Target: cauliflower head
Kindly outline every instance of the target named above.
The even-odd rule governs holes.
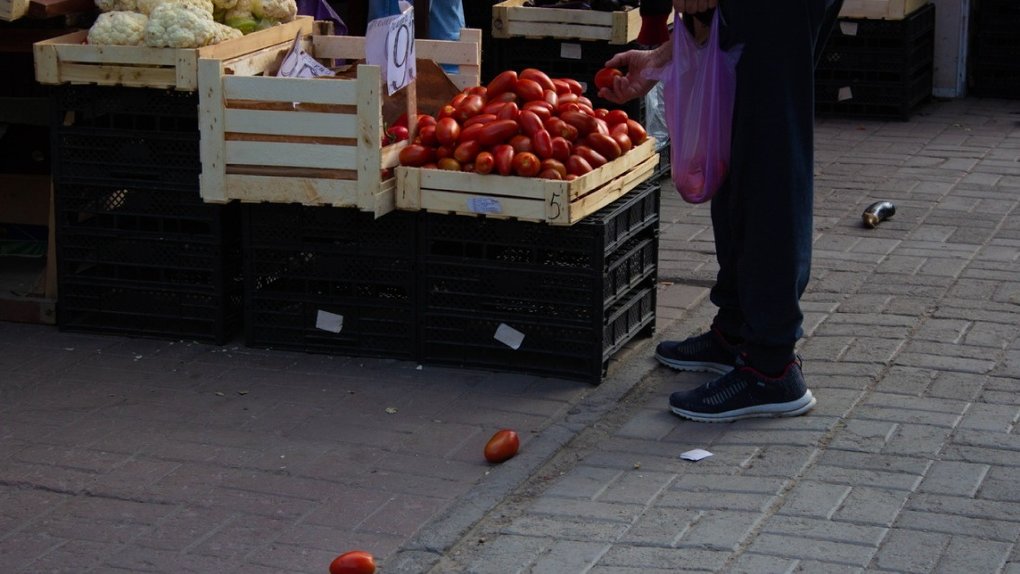
[[[210,44],[215,44],[227,40],[239,38],[243,36],[242,31],[220,23],[216,23],[214,38],[210,42]]]
[[[258,18],[275,20],[281,22],[288,22],[294,19],[297,12],[297,7],[296,0],[251,0],[251,8],[252,14]]]
[[[209,45],[217,35],[217,27],[210,12],[190,4],[175,2],[164,2],[154,8],[149,16],[145,31],[145,45],[153,47],[192,48]]]
[[[136,5],[136,0],[94,0],[96,7],[103,12],[120,11],[137,12]]]
[[[179,3],[192,5],[205,11],[212,13],[214,8],[212,0],[134,0],[137,6],[136,11],[149,16],[155,8],[160,5],[166,3]]]
[[[148,20],[147,15],[128,11],[112,11],[101,13],[90,28],[88,32],[88,44],[101,45],[139,46],[143,44],[146,24]]]

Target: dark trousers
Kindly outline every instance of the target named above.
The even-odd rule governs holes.
[[[802,335],[803,316],[799,301],[807,285],[811,267],[813,186],[814,67],[843,0],[781,0],[773,3],[759,0],[719,0],[726,27],[724,44],[743,43],[743,52],[738,65],[730,176],[710,203],[719,271],[710,299],[719,308],[714,326],[731,337],[742,337],[752,365],[766,371],[776,371],[793,358],[794,345]]]

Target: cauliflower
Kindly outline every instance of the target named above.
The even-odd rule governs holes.
[[[192,5],[212,14],[214,8],[212,0],[135,0],[137,5],[136,11],[149,16],[156,7],[164,3],[180,3]]]
[[[136,0],[94,0],[96,7],[103,12],[120,11],[137,12],[136,5]]]
[[[292,21],[297,11],[296,0],[236,0],[236,4],[224,13],[222,20],[225,24],[240,30],[245,34],[270,27],[280,22]]]
[[[210,12],[190,4],[175,2],[165,2],[155,7],[149,16],[145,31],[145,45],[152,47],[194,48],[210,44],[217,35],[217,27]]]
[[[138,46],[143,44],[146,23],[148,19],[146,15],[128,11],[111,11],[101,13],[88,31],[88,44],[105,45]]]
[[[281,22],[288,22],[294,19],[297,12],[296,0],[251,0],[252,14],[259,18],[275,20]]]
[[[223,24],[216,23],[215,34],[213,38],[210,42],[210,44],[215,44],[223,41],[242,37],[243,33],[239,30]]]
[[[223,23],[239,30],[244,34],[250,33],[256,30],[259,24],[252,13],[252,0],[237,0],[234,7],[225,12],[223,18]]]

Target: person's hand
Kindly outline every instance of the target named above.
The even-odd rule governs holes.
[[[663,54],[670,55],[671,43],[667,42],[663,51],[661,47],[655,50],[632,50],[616,54],[605,63],[605,67],[626,68],[627,74],[614,78],[612,86],[601,88],[598,93],[599,97],[617,104],[622,104],[647,94],[658,81],[645,77],[644,71],[656,68],[666,64],[662,59]]]
[[[675,10],[684,13],[697,13],[706,11],[717,6],[719,0],[672,0],[672,3]]]

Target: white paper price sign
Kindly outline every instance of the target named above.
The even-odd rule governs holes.
[[[414,11],[412,6],[406,2],[400,1],[401,14],[373,20],[369,23],[366,33],[366,64],[380,66],[383,70],[383,79],[386,84],[388,94],[391,95],[405,86],[416,77],[416,68],[414,38]]]

